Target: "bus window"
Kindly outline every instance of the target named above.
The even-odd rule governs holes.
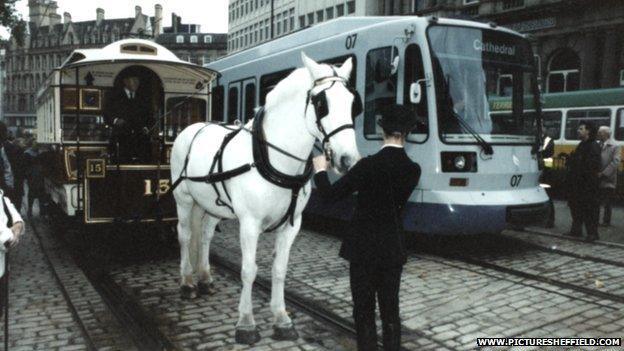
[[[206,101],[198,98],[178,97],[174,97],[167,99],[166,108],[167,112],[165,122],[165,129],[166,141],[173,142],[180,132],[190,125],[195,123],[204,121],[206,113]]]
[[[254,117],[254,108],[256,107],[255,103],[256,97],[256,88],[255,83],[250,83],[245,86],[245,114],[243,123]]]
[[[228,96],[228,112],[227,123],[232,123],[237,119],[238,119],[238,88],[236,87],[232,87],[229,89]]]
[[[542,115],[544,129],[543,132],[548,136],[554,140],[560,140],[561,131],[562,119],[561,121],[562,113],[559,111],[549,111],[547,112],[543,112]]]
[[[421,81],[422,96],[419,104],[412,104],[409,97],[411,84],[425,78],[425,74],[424,69],[421,51],[419,45],[412,44],[407,47],[405,55],[405,68],[404,91],[404,105],[412,110],[416,115],[418,121],[416,127],[407,138],[409,141],[422,142],[426,140],[428,132],[428,109],[426,87],[425,83]]]
[[[584,120],[593,122],[596,128],[603,126],[610,126],[611,118],[611,110],[607,109],[599,109],[597,110],[572,110],[568,111],[566,121],[565,139],[570,140],[578,140],[577,129],[580,122]]]
[[[382,130],[377,124],[379,111],[382,106],[396,103],[397,89],[397,77],[396,73],[392,73],[391,60],[398,56],[398,50],[394,47],[385,47],[371,50],[367,53],[366,66],[365,91],[364,134],[367,139],[382,139]]]
[[[624,109],[619,109],[617,112],[617,119],[615,127],[614,136],[616,140],[620,141],[624,141]]]
[[[261,106],[265,105],[266,100],[266,96],[281,80],[289,75],[295,68],[290,68],[292,69],[288,69],[272,73],[267,74],[262,76],[260,80],[260,104]]]
[[[223,103],[224,103],[224,86],[215,86],[212,90],[212,94],[211,98],[212,102],[211,111],[211,118],[214,120],[223,121],[224,119],[223,113],[224,109]]]

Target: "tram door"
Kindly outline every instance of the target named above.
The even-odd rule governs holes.
[[[257,105],[256,82],[255,78],[251,79],[248,79],[242,82],[243,88],[243,100],[242,108],[243,106],[242,115],[242,119],[241,121],[243,124],[254,117],[254,110]]]

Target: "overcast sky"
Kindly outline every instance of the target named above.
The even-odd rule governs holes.
[[[72,21],[76,22],[90,20],[94,20],[96,16],[96,10],[99,6],[105,10],[105,18],[123,18],[134,17],[134,9],[136,5],[141,6],[143,14],[154,16],[154,5],[159,3],[163,6],[164,26],[171,26],[171,13],[173,12],[182,17],[183,23],[197,24],[201,25],[202,32],[209,32],[226,33],[228,18],[228,0],[57,0],[58,8],[57,13],[61,15],[65,12],[69,12],[72,16]],[[28,0],[18,0],[15,6],[24,19],[28,21]],[[6,28],[0,26],[0,36],[8,38],[8,32]]]

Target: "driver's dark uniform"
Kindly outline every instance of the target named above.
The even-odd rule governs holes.
[[[105,116],[105,121],[111,130],[111,146],[110,151],[113,159],[120,163],[137,162],[148,162],[150,157],[151,148],[149,135],[144,132],[144,128],[151,128],[152,124],[152,115],[149,103],[140,95],[135,92],[131,94],[123,88],[119,93],[108,99],[108,107]],[[122,119],[125,123],[119,125],[115,123],[115,119]]]
[[[354,308],[353,313],[357,331],[358,350],[376,350],[377,336],[375,321],[375,299],[379,304],[385,350],[398,350],[400,345],[399,288],[402,269],[407,257],[400,215],[410,195],[418,183],[421,172],[420,167],[410,159],[403,148],[387,145],[374,155],[362,159],[344,176],[331,186],[326,172],[322,171],[317,173],[314,178],[317,190],[325,201],[336,201],[357,192],[357,202],[349,232],[345,236],[339,255],[350,262],[350,281]]]

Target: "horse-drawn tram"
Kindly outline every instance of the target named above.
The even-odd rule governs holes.
[[[210,96],[211,82],[218,75],[214,71],[180,60],[170,51],[154,42],[136,39],[125,39],[99,49],[75,50],[61,66],[53,70],[37,97],[37,141],[47,147],[50,154],[45,181],[46,190],[53,202],[67,215],[80,217],[87,223],[170,221],[176,219],[175,204],[171,192],[169,157],[174,138],[187,126],[193,123],[210,119]]]
[[[326,22],[229,56],[207,65],[221,74],[213,89],[213,118],[231,122],[235,120],[245,121],[254,116],[254,106],[264,105],[268,91],[300,65],[299,53],[303,51],[318,62],[338,64],[351,57],[354,65],[348,84],[356,89],[364,103],[363,117],[354,119],[359,152],[364,156],[376,152],[382,144],[382,133],[376,122],[382,105],[394,103],[406,105],[418,116],[420,123],[407,138],[406,152],[423,168],[420,183],[408,202],[404,224],[407,230],[432,234],[498,233],[511,223],[527,224],[542,220],[547,213],[547,194],[538,184],[539,172],[537,158],[540,113],[525,113],[540,107],[536,69],[530,44],[522,34],[491,24],[431,17],[345,17]],[[334,217],[348,217],[350,212],[349,204],[335,208],[322,207],[313,196],[306,210]],[[503,96],[509,97],[509,115],[490,114],[491,100]]]

